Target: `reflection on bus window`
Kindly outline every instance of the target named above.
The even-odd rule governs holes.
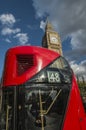
[[[11,90],[7,91],[3,91],[3,94],[4,98],[3,96],[4,101],[3,99],[2,110],[3,110],[1,114],[2,114],[1,122],[1,126],[2,130],[12,130],[13,114],[13,97],[12,99],[13,95],[13,91],[9,91]]]
[[[23,113],[23,124],[26,123],[25,124],[24,129],[27,130],[29,129],[34,130],[49,130],[47,129],[55,130],[59,130],[61,126],[63,121],[64,115],[66,108],[68,98],[69,94],[69,89],[67,87],[63,89],[59,87],[59,88],[55,85],[51,85],[53,86],[46,84],[47,85],[39,84],[35,84],[37,85],[31,84],[27,84],[29,85],[24,87],[26,87],[24,94],[25,94],[25,101],[23,100],[25,105],[24,108],[26,110],[23,110],[24,114]],[[30,90],[29,88],[30,86]],[[24,119],[25,121],[24,123]],[[24,117],[25,115],[25,118]]]
[[[64,83],[71,83],[72,79],[72,71],[69,65],[66,60],[62,57],[60,57],[58,58],[43,70],[32,78],[31,78],[29,82],[35,82],[33,83],[38,82],[54,83],[61,83],[59,84]]]

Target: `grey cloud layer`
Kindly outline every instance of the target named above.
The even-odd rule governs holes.
[[[70,38],[71,36],[71,42],[68,44],[71,44],[72,50],[71,52],[67,52],[64,54],[72,54],[70,55],[69,55],[69,59],[74,60],[78,60],[86,56],[86,0],[50,0],[33,0],[33,5],[36,11],[36,17],[41,17],[41,18],[47,14],[48,14],[49,18],[49,19],[55,27],[60,34],[61,35],[61,39],[63,40],[69,36]],[[80,66],[82,64],[77,64],[75,61],[72,66],[74,67],[74,65]],[[44,24],[42,20],[41,22],[41,26],[39,27],[43,28]]]
[[[58,30],[60,34],[64,37],[67,35],[73,35],[74,32],[78,33],[79,30],[81,30],[83,34],[86,29],[86,7],[85,9],[86,5],[86,1],[84,0],[75,0],[77,1],[73,0],[50,0],[52,1],[48,0],[33,0],[33,6],[35,7],[36,11],[36,15],[39,17],[43,17],[46,13],[49,14],[49,18],[52,23],[54,23],[54,26],[57,27],[57,32]]]

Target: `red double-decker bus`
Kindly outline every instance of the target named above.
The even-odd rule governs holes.
[[[82,101],[75,77],[67,61],[61,56],[58,53],[45,49],[46,48],[27,46],[18,46],[20,47],[15,47],[8,50],[6,54],[5,63],[2,81],[2,101],[1,105],[0,126],[0,130],[86,130],[86,116]]]

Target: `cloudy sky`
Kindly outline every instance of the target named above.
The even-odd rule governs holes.
[[[47,16],[49,20],[52,24],[56,31],[60,34],[63,48],[63,51],[64,55],[69,62],[77,75],[82,75],[86,76],[86,42],[85,44],[86,38],[86,0],[10,0],[8,1],[4,0],[0,0],[0,61],[0,78],[2,73],[4,60],[5,54],[8,48],[19,45],[32,45],[41,46],[41,40],[44,33],[44,27],[46,23]]]

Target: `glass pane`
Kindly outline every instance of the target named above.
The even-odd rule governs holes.
[[[3,93],[3,98],[2,96],[3,100],[2,107],[1,120],[1,130],[12,130],[13,128],[13,91],[8,89],[8,91],[4,90]]]
[[[57,58],[54,62],[53,60],[53,63],[52,63],[44,69],[39,73],[32,78],[29,82],[39,82],[54,83],[61,83],[59,84],[64,83],[71,83],[72,79],[72,71],[66,60],[62,57]]]
[[[69,65],[67,61],[62,57],[57,58],[49,67],[52,68],[50,67],[54,68],[63,69],[67,67],[69,67]]]
[[[62,88],[63,86],[58,86],[54,84],[55,85],[45,84],[29,84],[24,87],[27,89],[23,90],[23,93],[25,100],[23,98],[23,104],[22,102],[21,106],[23,109],[22,113],[20,117],[20,121],[22,119],[22,121],[21,121],[23,125],[24,125],[25,122],[25,126],[23,126],[24,129],[25,130],[61,130],[62,124],[64,117],[65,112],[68,98],[69,94],[69,86],[65,86]],[[21,92],[23,88],[21,86]],[[21,117],[23,113],[23,118],[22,118]],[[18,130],[23,130],[22,128]],[[20,93],[21,97],[23,96]],[[24,103],[24,107],[23,105]]]

